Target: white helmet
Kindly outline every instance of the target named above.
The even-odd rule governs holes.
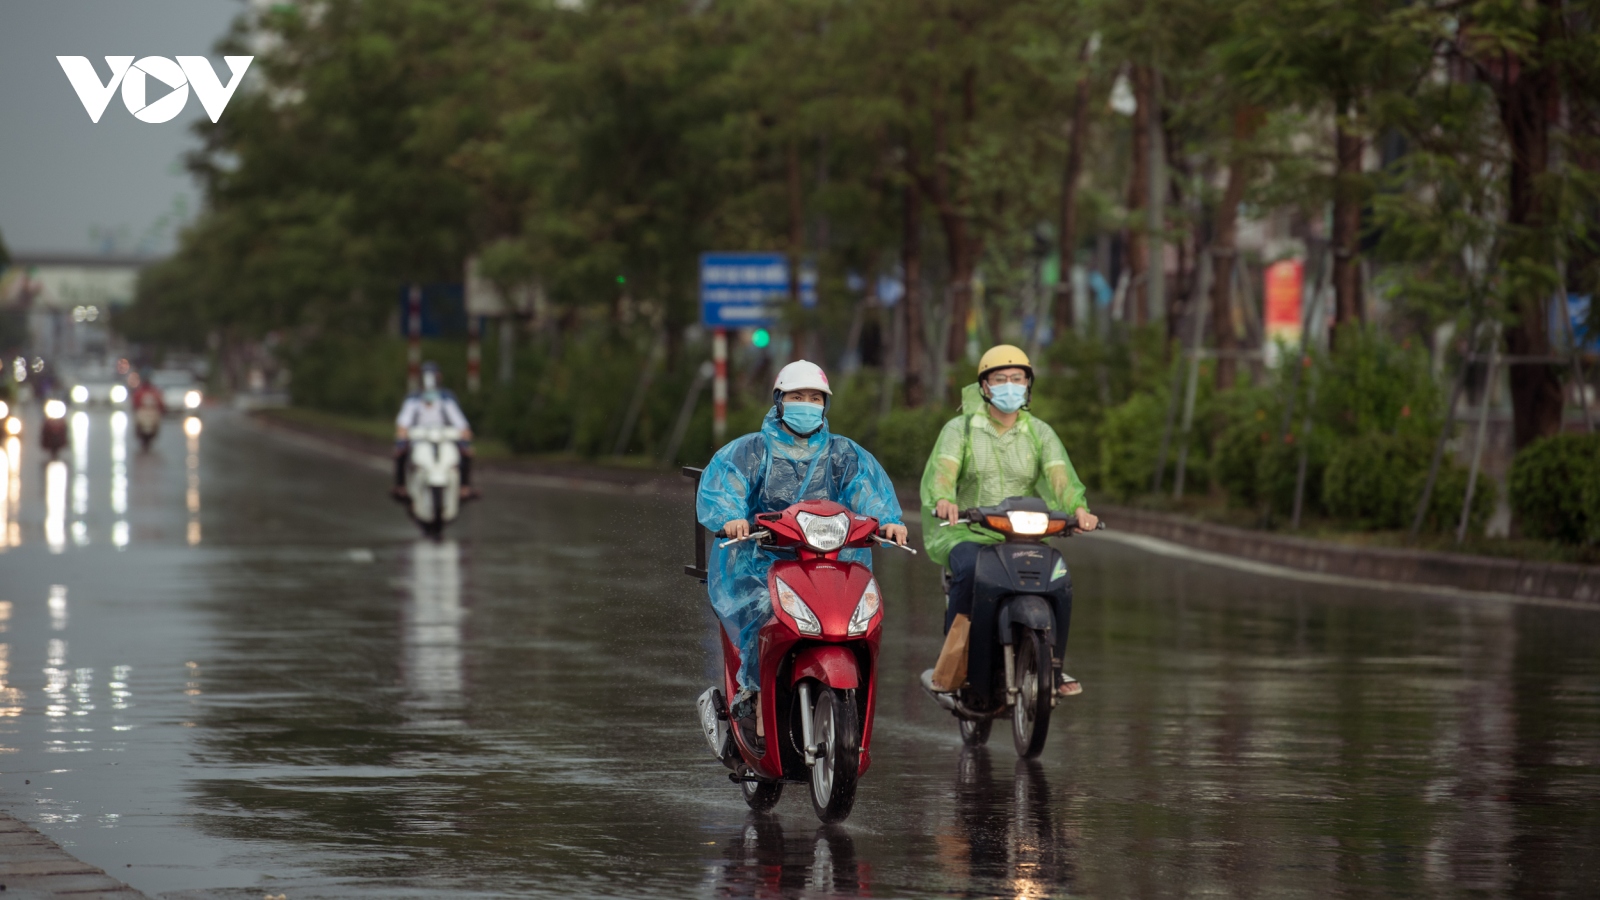
[[[831,390],[828,379],[821,367],[809,361],[798,360],[783,367],[778,374],[773,389],[781,399],[783,393],[799,390],[818,390],[831,397]]]

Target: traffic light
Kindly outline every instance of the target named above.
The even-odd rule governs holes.
[[[759,349],[764,349],[770,344],[771,338],[770,332],[764,328],[758,328],[753,330],[751,337],[752,346]]]

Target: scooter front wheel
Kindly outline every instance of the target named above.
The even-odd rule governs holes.
[[[441,539],[445,527],[444,510],[444,488],[435,486],[430,488],[431,496],[431,519],[423,524],[423,529],[426,536],[435,540]]]
[[[1043,632],[1019,627],[1016,642],[1015,683],[1018,690],[1012,717],[1014,743],[1019,757],[1035,758],[1043,749],[1048,733],[1053,685],[1050,647]]]
[[[769,812],[781,799],[783,784],[779,782],[746,780],[741,782],[741,790],[743,798],[751,810],[758,812]],[[754,778],[755,772],[748,767],[742,767],[739,771],[739,775],[747,779]]]
[[[971,747],[978,747],[986,745],[991,735],[993,720],[989,719],[978,720],[958,719],[963,745]]]
[[[812,735],[815,742],[815,760],[811,768],[811,798],[816,815],[825,823],[843,821],[853,809],[860,761],[860,732],[858,715],[853,691],[822,688],[812,714]]]

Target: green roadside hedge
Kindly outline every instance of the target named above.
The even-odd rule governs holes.
[[[1600,543],[1600,435],[1582,434],[1562,434],[1539,440],[1520,451],[1513,461],[1509,478],[1510,500],[1517,524],[1523,536],[1548,539],[1570,544]]]

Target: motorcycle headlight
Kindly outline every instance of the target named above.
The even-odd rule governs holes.
[[[90,396],[88,388],[83,385],[76,385],[71,390],[70,395],[73,402],[81,404],[87,402]]]
[[[21,420],[17,418],[10,418],[6,420],[6,432],[10,435],[17,435],[22,432],[23,424]]]
[[[0,401],[0,419],[3,419],[7,417],[9,413],[9,406],[4,401]]]
[[[112,387],[109,395],[111,402],[120,404],[126,400],[128,395],[125,387],[121,385],[116,385]]]
[[[56,419],[64,418],[66,414],[66,407],[65,403],[58,399],[51,399],[44,404],[44,413],[47,418]]]
[[[800,511],[796,517],[807,544],[814,549],[823,552],[830,552],[843,546],[849,530],[849,515],[845,513],[824,517]]]
[[[819,635],[822,631],[820,624],[814,614],[794,590],[780,578],[775,579],[780,604],[786,613],[792,617],[801,633]]]
[[[1026,536],[1034,536],[1046,534],[1049,524],[1049,514],[1045,512],[1025,511],[1012,511],[1007,513],[1012,531],[1016,534]]]
[[[881,597],[874,578],[870,578],[868,583],[849,622],[848,633],[851,637],[865,634],[873,617],[877,615],[881,607]]]
[[[184,396],[184,404],[186,408],[193,409],[198,408],[202,401],[202,396],[200,391],[196,390],[188,390]]]

